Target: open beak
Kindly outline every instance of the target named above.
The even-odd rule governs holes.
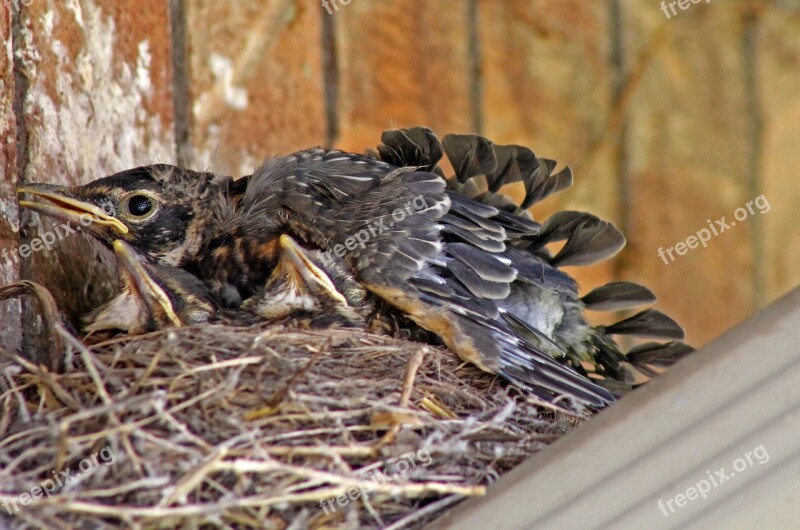
[[[171,300],[160,285],[156,283],[140,261],[136,252],[131,246],[121,240],[114,240],[113,247],[118,264],[118,272],[126,285],[146,303],[148,307],[152,307],[156,304],[162,308],[165,315],[174,326],[181,327],[182,323],[175,313]]]
[[[128,227],[118,219],[108,214],[102,209],[93,204],[75,199],[69,196],[68,188],[47,184],[30,184],[17,188],[17,194],[27,193],[46,202],[37,202],[20,200],[19,204],[34,211],[68,221],[74,221],[84,223],[86,218],[94,225],[110,226],[118,235],[126,235],[129,231]]]
[[[309,284],[317,284],[332,298],[347,306],[347,301],[333,284],[327,274],[314,264],[308,257],[303,249],[289,236],[284,234],[280,236],[279,240],[281,255],[276,269],[279,273],[292,277],[296,285],[303,286],[307,289]]]

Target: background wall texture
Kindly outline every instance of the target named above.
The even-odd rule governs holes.
[[[229,2],[199,0],[2,0],[0,31],[0,250],[12,253],[53,223],[18,209],[14,188],[24,182],[81,183],[140,164],[171,162],[238,175],[248,173],[267,156],[321,144],[359,151],[378,143],[382,129],[424,124],[439,132],[479,132],[498,143],[519,143],[575,169],[576,186],[533,209],[538,219],[565,208],[590,211],[617,224],[628,237],[628,247],[612,262],[573,271],[587,290],[613,277],[641,282],[656,290],[661,308],[687,327],[689,341],[698,347],[800,283],[800,174],[800,3],[796,0],[712,0],[707,2],[640,0],[244,0]],[[103,300],[114,283],[108,272],[109,253],[78,234],[21,260],[0,257],[0,285],[25,276],[47,284],[71,315]],[[0,303],[0,346],[10,351],[37,348],[37,318],[16,301]],[[724,216],[730,228],[693,250],[691,238]]]

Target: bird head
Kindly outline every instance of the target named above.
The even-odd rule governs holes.
[[[279,258],[262,291],[246,301],[242,308],[269,320],[277,320],[291,318],[313,316],[328,316],[332,322],[341,321],[352,323],[359,322],[361,318],[345,297],[337,288],[327,273],[310,258],[309,251],[304,249],[291,237],[284,234],[278,240]]]
[[[201,239],[203,229],[213,222],[212,213],[217,206],[232,199],[226,194],[233,180],[229,177],[219,177],[213,174],[197,172],[163,164],[131,169],[78,186],[66,187],[47,184],[27,184],[17,189],[18,193],[31,195],[34,200],[21,200],[20,205],[40,213],[78,224],[110,246],[116,240],[124,240],[160,264],[177,265],[186,256],[196,251]]]
[[[87,331],[121,330],[132,334],[143,333],[171,327],[179,327],[208,321],[215,314],[215,307],[207,290],[202,282],[184,270],[175,267],[156,265],[148,262],[128,244],[121,240],[115,240],[113,244],[120,284],[118,292],[114,298],[87,316]]]

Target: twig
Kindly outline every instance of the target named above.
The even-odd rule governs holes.
[[[409,527],[413,524],[446,508],[463,500],[464,497],[457,495],[450,495],[431,503],[420,509],[413,511],[408,515],[396,521],[392,524],[382,529],[384,530],[401,530]]]
[[[403,382],[400,401],[400,407],[407,408],[409,404],[411,395],[418,370],[422,363],[425,355],[429,352],[429,348],[423,347],[416,350],[409,360],[407,366]],[[375,449],[379,449],[384,446],[393,442],[402,425],[400,421],[394,421],[387,433],[375,444]]]
[[[87,348],[64,329],[59,326],[55,330],[67,342],[80,352],[87,370],[91,377],[96,387],[97,393],[108,407],[113,405],[113,401],[105,386],[103,380],[100,376],[95,365],[96,361],[89,349]],[[143,474],[141,461],[135,451],[128,435],[124,434],[122,437],[122,441],[125,446],[126,451],[137,472],[140,476]],[[109,408],[108,415],[112,422],[117,426],[123,425],[113,408]],[[63,461],[56,461],[56,468],[61,469],[63,465]],[[65,440],[64,435],[60,439]]]

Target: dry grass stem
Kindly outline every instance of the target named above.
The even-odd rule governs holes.
[[[56,333],[67,349],[61,374],[11,354],[0,357],[0,528],[227,527],[234,528],[419,528],[465,497],[483,494],[487,485],[528,456],[561,436],[585,418],[533,400],[442,349],[347,329],[305,331],[297,329],[208,325],[114,339],[88,346],[56,328]]]

